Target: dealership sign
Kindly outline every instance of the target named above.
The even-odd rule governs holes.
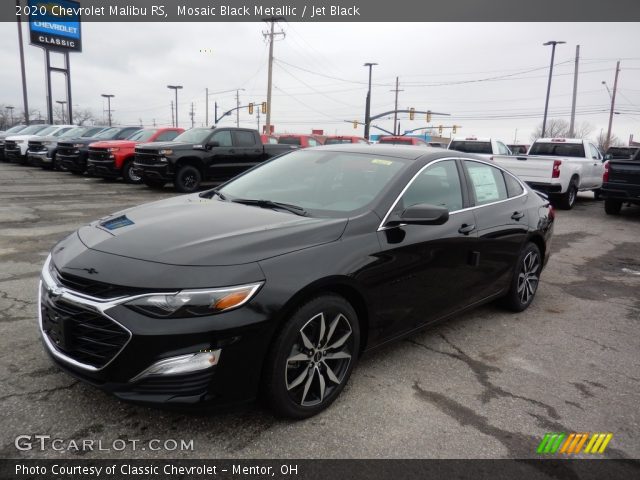
[[[29,0],[28,4],[29,14],[30,38],[31,44],[52,50],[69,51],[82,51],[81,28],[79,2],[70,0]]]

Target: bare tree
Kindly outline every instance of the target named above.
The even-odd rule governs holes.
[[[545,131],[545,137],[568,137],[572,136],[569,128],[569,124],[566,120],[554,118],[548,120]],[[587,122],[584,122],[576,125],[575,124],[573,136],[576,138],[586,138],[590,136],[593,131],[593,126]],[[534,131],[530,137],[531,141],[534,141],[542,136],[542,124],[540,124]]]
[[[611,137],[608,146],[607,143],[607,132],[603,130],[596,136],[595,142],[600,150],[603,152],[605,152],[609,146],[621,146],[625,143],[615,135],[611,133]]]
[[[93,112],[89,109],[76,109],[73,113],[73,118],[74,122],[73,123],[79,126],[90,124],[95,124],[96,120],[96,117]]]

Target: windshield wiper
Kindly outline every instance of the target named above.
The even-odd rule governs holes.
[[[217,189],[213,189],[208,191],[204,192],[200,195],[203,198],[212,198],[217,195],[222,201],[226,201],[227,199],[225,195]]]
[[[295,205],[284,203],[276,202],[269,200],[247,199],[243,199],[233,199],[232,202],[237,203],[248,205],[254,205],[263,208],[281,209],[297,215],[303,216],[307,216],[307,211],[302,207]]]

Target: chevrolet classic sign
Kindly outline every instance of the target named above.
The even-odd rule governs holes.
[[[30,37],[31,44],[52,50],[65,51],[75,51],[79,52],[82,50],[79,2],[70,0],[28,0],[29,15]]]

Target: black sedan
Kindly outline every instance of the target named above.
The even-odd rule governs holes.
[[[332,403],[344,387],[359,357],[365,352],[475,306],[498,299],[514,312],[526,309],[534,299],[542,269],[548,260],[555,213],[551,204],[505,170],[467,154],[423,147],[336,145],[296,151],[267,162],[213,190],[173,198],[122,211],[81,228],[55,246],[43,269],[39,297],[40,327],[46,350],[57,365],[76,377],[129,401],[180,406],[202,404],[231,405],[263,395],[278,414],[296,418],[312,416]]]

